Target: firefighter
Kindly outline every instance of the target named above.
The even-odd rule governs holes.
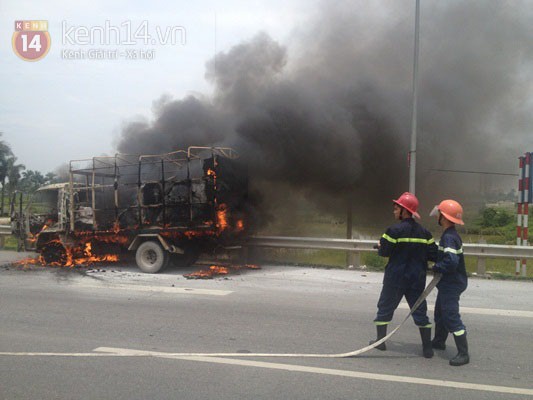
[[[412,218],[421,218],[417,212],[419,201],[413,193],[405,192],[397,199],[393,201],[393,214],[398,223],[388,228],[381,238],[378,246],[378,255],[389,258],[385,271],[382,290],[377,304],[378,310],[374,321],[377,331],[377,341],[386,336],[387,326],[392,320],[394,313],[404,295],[411,308],[424,291],[428,266],[428,260],[436,260],[437,247],[431,233]],[[425,358],[433,358],[433,352],[431,340],[431,324],[427,315],[427,304],[425,300],[412,315],[414,322],[419,328],[422,341],[423,353]],[[376,346],[380,350],[386,350],[386,343]]]
[[[443,274],[437,286],[438,292],[435,307],[434,317],[435,323],[435,334],[431,344],[434,349],[445,350],[445,343],[449,332],[452,332],[459,353],[448,362],[453,366],[461,366],[469,363],[469,357],[466,330],[459,313],[459,299],[461,294],[467,287],[467,277],[461,238],[455,228],[455,224],[464,225],[462,218],[463,212],[462,206],[456,200],[444,200],[434,208],[430,216],[438,216],[438,224],[444,229],[438,248],[437,263],[431,268],[434,272]]]

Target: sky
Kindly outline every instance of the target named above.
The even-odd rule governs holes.
[[[97,0],[84,3],[65,1],[25,1],[3,0],[0,4],[0,100],[0,132],[19,160],[26,168],[46,173],[71,160],[115,153],[117,140],[124,124],[139,119],[151,119],[152,104],[163,96],[178,98],[194,93],[211,94],[212,88],[205,79],[205,64],[217,52],[226,51],[240,41],[251,37],[260,31],[266,31],[274,39],[286,44],[308,10],[310,2],[273,0],[241,1],[236,0],[218,1],[109,1]],[[15,20],[47,20],[52,44],[49,53],[40,61],[28,62],[17,57],[11,44]],[[71,44],[76,41],[75,30],[79,28],[105,27],[107,20],[109,25],[120,28],[121,43],[117,44],[112,35],[109,44],[101,43],[97,32],[92,43]],[[64,51],[79,50],[86,52],[100,49],[136,54],[138,59],[127,59],[125,54],[117,59],[68,59]],[[139,34],[149,33],[151,38],[146,46],[141,39],[134,45],[123,44],[128,38],[127,27],[131,27],[131,38],[140,27]],[[175,44],[161,44],[172,27],[177,27]],[[141,59],[141,50],[154,51],[153,59]]]

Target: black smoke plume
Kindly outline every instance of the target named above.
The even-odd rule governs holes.
[[[192,96],[177,100],[162,98],[154,104],[154,119],[150,122],[126,124],[117,148],[122,153],[159,153],[194,145],[222,145],[236,147],[261,192],[277,204],[288,198],[287,191],[300,193],[326,211],[335,214],[345,212],[347,202],[353,205],[357,213],[373,218],[378,215],[390,216],[389,201],[408,189],[408,156],[411,127],[412,76],[414,25],[414,1],[366,1],[320,2],[315,13],[304,26],[297,27],[288,45],[279,44],[263,32],[207,62],[205,77],[215,88],[212,98]],[[488,186],[508,190],[514,187],[516,178],[498,179],[483,175],[436,171],[440,169],[515,173],[518,156],[533,149],[532,122],[532,64],[531,3],[526,1],[477,0],[473,1],[422,2],[420,34],[417,195],[421,198],[423,214],[444,197],[453,197],[465,203],[481,196]]]

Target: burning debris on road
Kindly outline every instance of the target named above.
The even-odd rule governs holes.
[[[86,242],[83,247],[84,248],[78,247],[73,248],[67,247],[63,247],[59,241],[53,241],[48,244],[51,247],[46,251],[50,260],[57,260],[55,261],[47,261],[43,255],[39,255],[38,257],[28,258],[18,261],[12,264],[19,266],[28,265],[49,266],[64,267],[87,266],[101,262],[114,263],[119,261],[119,254],[111,254],[97,255],[93,254],[91,242]]]
[[[208,269],[204,269],[188,274],[184,274],[183,276],[188,279],[212,279],[218,276],[224,276],[229,274],[233,272],[237,272],[246,269],[256,270],[262,268],[256,265],[249,265],[235,266],[223,266],[211,265]]]

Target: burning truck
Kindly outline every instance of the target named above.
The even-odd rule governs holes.
[[[131,155],[119,154],[113,157],[96,157],[86,160],[74,160],[69,163],[69,182],[44,186],[36,191],[27,203],[21,193],[16,193],[11,202],[11,217],[12,231],[19,241],[19,248],[39,252],[41,263],[68,266],[95,261],[116,261],[123,255],[134,254],[138,267],[145,273],[158,273],[171,262],[175,265],[184,266],[193,264],[201,253],[215,251],[222,248],[235,248],[248,232],[248,182],[246,169],[238,161],[234,149],[220,147],[189,147],[186,152],[182,150],[160,155]]]

